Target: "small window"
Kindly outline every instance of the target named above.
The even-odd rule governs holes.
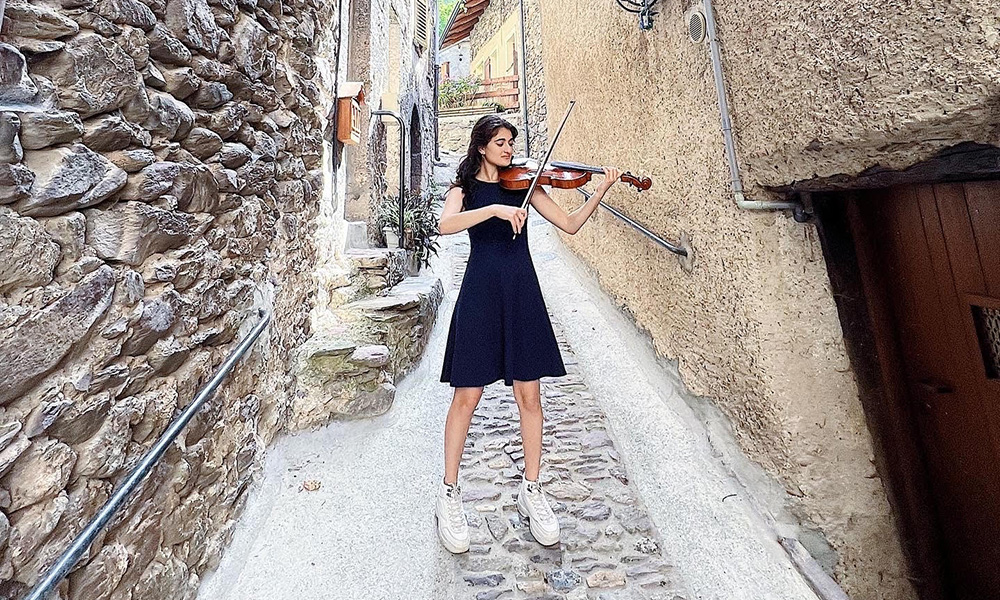
[[[1000,379],[1000,309],[973,305],[972,310],[986,371],[987,377],[993,379]]]

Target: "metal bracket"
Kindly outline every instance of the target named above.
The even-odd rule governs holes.
[[[653,26],[653,22],[652,17],[658,15],[658,11],[653,10],[653,6],[658,0],[642,0],[639,2],[632,0],[616,0],[619,6],[628,12],[639,15],[639,25],[641,30],[650,30]]]

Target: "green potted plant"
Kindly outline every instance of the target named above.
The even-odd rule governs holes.
[[[438,99],[440,108],[453,108],[471,105],[475,95],[480,89],[481,79],[475,75],[458,78],[449,78],[440,83]]]
[[[386,241],[386,248],[401,248],[399,226],[399,209],[398,200],[394,197],[387,197],[378,207],[376,214],[376,227],[381,230]]]
[[[433,192],[411,193],[404,204],[403,221],[404,237],[399,245],[393,245],[390,237],[394,238],[398,237],[399,227],[399,207],[397,198],[389,197],[380,205],[376,215],[378,228],[386,235],[388,247],[401,247],[413,251],[418,266],[429,266],[431,255],[437,255],[438,245],[438,210],[443,199],[439,193]]]
[[[443,199],[440,195],[432,192],[426,192],[422,194],[411,194],[404,209],[404,243],[406,248],[413,251],[417,262],[418,269],[422,266],[429,266],[431,255],[437,255],[439,230],[438,229],[438,216],[440,205]]]

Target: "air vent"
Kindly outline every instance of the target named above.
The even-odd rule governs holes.
[[[702,11],[698,7],[688,13],[688,29],[690,40],[695,43],[702,43],[705,39],[707,30],[705,17]]]

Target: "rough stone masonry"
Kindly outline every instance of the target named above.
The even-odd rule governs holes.
[[[312,57],[336,42],[335,7],[312,0],[67,0],[39,3],[9,0],[0,41],[0,505],[0,598],[20,597],[108,497],[116,481],[136,461],[254,323],[257,306],[274,310],[275,321],[242,367],[181,436],[138,495],[107,528],[60,589],[60,597],[75,600],[193,598],[202,572],[214,565],[227,541],[263,449],[291,414],[290,352],[308,338],[316,247],[313,240],[322,187],[323,113],[330,105],[324,67]]]

